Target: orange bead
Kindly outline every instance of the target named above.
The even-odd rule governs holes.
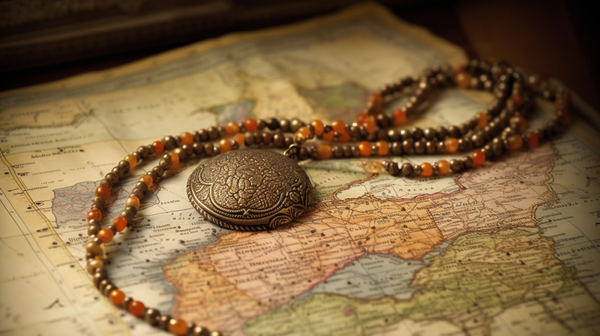
[[[102,213],[99,209],[95,208],[90,210],[87,215],[87,219],[90,220],[94,219],[101,220],[103,216],[102,217]]]
[[[370,101],[373,103],[379,103],[379,104],[383,103],[383,99],[382,95],[378,93],[375,93],[370,96]]]
[[[323,160],[328,159],[332,157],[332,149],[330,145],[326,144],[322,144],[318,146],[317,147],[317,157],[319,160]]]
[[[360,113],[357,115],[356,122],[358,125],[362,125],[367,119],[371,119],[373,118],[369,115],[365,113]]]
[[[153,180],[151,176],[147,175],[142,175],[144,176],[140,177],[138,181],[140,182],[144,182],[149,188],[153,185]]]
[[[241,133],[239,133],[234,136],[234,141],[239,145],[237,146],[241,146],[245,144],[245,135]]]
[[[323,141],[325,141],[329,142],[333,141],[334,137],[334,133],[336,133],[332,130],[326,133],[323,133],[322,138]]]
[[[510,151],[515,151],[521,148],[523,143],[523,141],[521,135],[513,135],[508,138],[509,146]]]
[[[192,144],[194,140],[193,134],[192,134],[188,132],[183,132],[185,133],[181,133],[180,136],[181,144],[184,145]]]
[[[324,125],[322,121],[318,120],[315,120],[311,122],[311,124],[313,127],[315,135],[318,136],[322,135],[324,131]]]
[[[480,165],[484,163],[485,159],[485,153],[484,153],[480,150],[476,150],[472,155],[473,167],[479,166]]]
[[[112,225],[116,227],[117,231],[117,232],[121,232],[126,228],[127,224],[127,220],[126,218],[122,216],[118,216],[113,220]]]
[[[102,229],[98,232],[97,236],[102,242],[106,244],[111,242],[114,236],[114,235],[111,229],[105,228],[106,229]]]
[[[95,193],[96,196],[99,196],[105,199],[108,199],[110,196],[111,190],[110,192],[110,187],[106,185],[101,185],[96,188]]]
[[[455,138],[449,137],[451,138],[447,138],[444,142],[445,146],[445,152],[450,154],[453,153],[457,152],[459,145],[458,140]]]
[[[360,154],[361,156],[366,157],[370,156],[372,152],[372,147],[370,143],[371,142],[364,141],[359,144],[359,148]]]
[[[383,104],[383,98],[381,94],[376,93],[371,95],[368,107],[371,114],[376,116],[381,113]]]
[[[346,142],[350,141],[351,137],[349,133],[350,132],[345,131],[343,132],[341,132],[339,136],[339,141],[342,142]]]
[[[422,168],[421,176],[424,177],[428,177],[432,176],[433,172],[433,166],[429,163],[425,162],[421,164],[421,170]]]
[[[454,83],[461,89],[465,89],[469,88],[471,79],[471,76],[463,69],[457,69],[454,74],[453,79]]]
[[[400,125],[406,122],[406,114],[405,110],[401,108],[398,108],[393,111],[394,120],[394,124],[396,125]]]
[[[539,136],[537,132],[530,132],[528,135],[528,147],[533,148],[537,147],[539,144]]]
[[[144,314],[145,305],[142,302],[138,301],[134,301],[130,303],[128,309],[130,313],[137,317],[142,317]]]
[[[174,169],[178,167],[179,163],[179,157],[177,153],[171,152],[169,154],[171,158],[172,164],[171,169]]]
[[[376,144],[375,144],[378,149],[378,155],[381,156],[385,156],[389,154],[389,146],[387,141],[377,141]]]
[[[303,144],[307,139],[307,137],[303,134],[300,132],[296,132],[294,136],[294,142],[298,144]]]
[[[232,149],[231,141],[228,139],[221,139],[219,143],[220,152],[223,153],[233,150]]]
[[[446,160],[439,160],[438,163],[439,175],[448,175],[450,171],[450,165],[448,161]]]
[[[187,334],[188,330],[187,324],[184,320],[178,319],[170,319],[168,328],[170,332],[174,334],[179,336],[183,336]]]
[[[520,132],[523,132],[526,126],[526,120],[521,116],[516,116],[511,118],[510,119],[510,124],[517,124],[519,133]]]
[[[256,120],[251,118],[244,120],[244,127],[247,132],[253,132],[257,130],[257,126],[258,124]]]
[[[163,153],[164,151],[164,143],[163,145],[162,141],[154,141],[152,144],[154,148],[154,155],[159,155]]]
[[[228,122],[225,126],[225,133],[229,136],[233,136],[239,132],[239,126],[237,122]]]
[[[478,119],[477,126],[478,129],[482,129],[486,126],[488,122],[487,113],[483,112],[481,113],[479,113],[476,115]]]
[[[129,196],[126,201],[126,206],[133,206],[137,209],[139,209],[140,205],[140,201],[138,197],[134,195]]]
[[[561,109],[561,110],[556,111],[556,115],[558,118],[561,124],[564,126],[568,125],[570,121],[569,112],[569,111],[565,109]]]
[[[343,121],[339,120],[334,120],[331,125],[333,130],[336,132],[341,133],[344,131],[345,131],[345,124]]]
[[[298,129],[297,133],[301,133],[302,134],[307,138],[309,138],[311,134],[309,127],[303,126]]]
[[[368,119],[361,125],[365,127],[365,128],[368,133],[374,133],[376,129],[376,125],[374,120],[372,119]]]
[[[523,104],[523,100],[521,95],[519,94],[514,94],[511,96],[515,104],[519,107]]]
[[[130,166],[130,170],[134,169],[137,165],[137,160],[136,156],[132,155],[126,155],[124,159],[125,161],[129,162]]]
[[[110,292],[109,299],[114,305],[121,305],[123,302],[125,298],[125,294],[121,291],[116,289]]]

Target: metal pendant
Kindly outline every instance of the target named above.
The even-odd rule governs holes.
[[[300,216],[307,211],[312,202],[312,185],[305,171],[293,160],[281,154],[266,150],[257,150],[247,149],[227,152],[200,163],[190,176],[187,183],[187,191],[189,199],[195,208],[210,221],[228,229],[244,231],[253,231],[273,229],[291,223],[293,219]]]

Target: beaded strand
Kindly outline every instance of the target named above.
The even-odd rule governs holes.
[[[192,156],[210,157],[246,146],[271,146],[288,149],[283,153],[297,160],[359,157],[363,158],[374,157],[379,158],[362,165],[367,172],[378,173],[384,170],[393,176],[424,177],[457,173],[482,165],[485,161],[519,149],[524,145],[534,149],[542,141],[558,133],[562,127],[568,125],[571,96],[558,87],[550,85],[536,76],[525,77],[503,61],[472,60],[467,66],[452,70],[447,67],[432,68],[417,78],[408,77],[385,86],[371,96],[364,112],[359,114],[352,125],[337,119],[328,125],[317,119],[308,124],[296,119],[291,120],[271,118],[267,120],[248,119],[243,122],[230,122],[222,126],[213,126],[191,133],[187,131],[176,137],[167,136],[146,146],[141,146],[133,153],[125,156],[102,180],[95,193],[90,210],[87,215],[89,240],[86,244],[87,271],[91,274],[94,286],[115,305],[121,307],[150,324],[177,335],[220,336],[219,332],[172,317],[127,296],[109,280],[104,262],[105,244],[111,243],[116,234],[131,226],[145,195],[167,171],[178,169],[181,162]],[[486,111],[480,112],[463,124],[434,128],[390,129],[391,126],[398,126],[419,113],[419,107],[432,90],[452,85],[465,89],[484,89],[492,92],[495,98]],[[159,163],[139,179],[126,202],[125,208],[106,229],[101,227],[102,212],[114,186],[147,158],[160,158]],[[555,102],[556,116],[542,127],[522,135],[526,125],[526,119],[533,107],[535,94]],[[386,158],[406,154],[451,154],[470,151],[474,148],[475,152],[460,159],[442,160],[432,163],[412,164],[407,162],[401,165]],[[403,108],[395,109],[390,116],[384,113],[384,104],[407,90],[414,93]],[[322,142],[317,145],[306,145],[307,141],[316,138]],[[359,144],[344,144],[351,140]]]

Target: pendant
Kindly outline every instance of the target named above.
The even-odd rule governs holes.
[[[243,231],[256,231],[273,229],[291,223],[293,219],[300,216],[307,211],[313,200],[311,183],[305,171],[292,159],[272,151],[248,149],[227,152],[200,163],[190,176],[187,183],[188,198],[194,207],[205,217],[212,222],[227,229]]]

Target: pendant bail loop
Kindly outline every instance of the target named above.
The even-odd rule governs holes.
[[[296,144],[291,144],[283,153],[283,155],[295,160],[298,161],[299,155],[300,146]]]

